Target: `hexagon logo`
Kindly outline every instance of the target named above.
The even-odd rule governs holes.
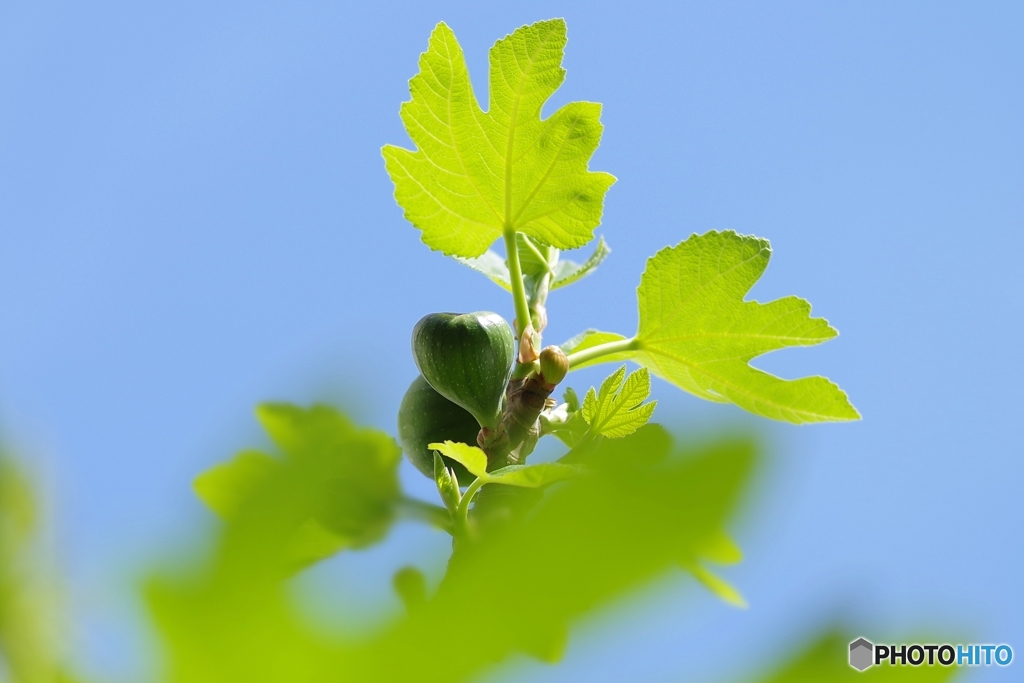
[[[849,644],[849,665],[859,671],[863,671],[873,665],[873,644],[869,641],[863,638],[859,638]]]

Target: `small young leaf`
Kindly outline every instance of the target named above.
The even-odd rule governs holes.
[[[453,257],[459,262],[483,274],[507,291],[511,291],[511,276],[505,259],[497,253],[488,249],[484,254],[476,257]]]
[[[576,412],[580,406],[578,397],[575,391],[570,387],[566,387],[563,393],[563,397],[566,403],[568,412]]]
[[[430,448],[462,464],[469,472],[478,477],[486,475],[487,456],[479,447],[449,441],[442,443],[436,443],[428,444]]]
[[[554,278],[551,286],[552,290],[567,286],[583,278],[595,270],[611,252],[603,237],[601,237],[592,255],[582,264],[566,260],[560,260],[554,268]]]
[[[581,467],[557,463],[541,463],[533,465],[512,465],[494,471],[487,475],[488,483],[494,483],[527,488],[540,488],[556,482],[577,477],[581,475],[583,471]]]
[[[582,441],[589,428],[578,409],[570,413],[564,405],[556,409],[556,413],[564,412],[565,418],[560,422],[547,421],[543,412],[541,415],[542,433],[549,433],[554,435],[570,448],[574,447]]]
[[[446,507],[452,515],[455,515],[461,500],[461,493],[457,477],[451,469],[445,466],[442,456],[435,449],[434,454],[434,476],[438,491]]]
[[[623,366],[603,382],[598,393],[592,387],[586,395],[581,413],[594,432],[610,438],[616,438],[629,435],[648,422],[656,406],[656,401],[643,405],[650,392],[650,377],[646,368],[642,368],[629,375],[623,383],[627,367]]]
[[[590,172],[586,166],[601,138],[600,105],[586,102],[569,103],[542,121],[540,109],[565,79],[561,65],[566,39],[565,21],[554,19],[523,27],[496,43],[490,52],[490,108],[485,114],[475,97],[461,48],[449,26],[439,23],[430,37],[427,51],[420,56],[420,72],[409,81],[412,99],[401,106],[401,117],[417,151],[387,145],[381,150],[395,188],[395,198],[428,246],[454,256],[479,257],[507,228],[528,235],[540,243],[567,250],[589,243],[601,217],[604,194],[615,180],[610,174]]]

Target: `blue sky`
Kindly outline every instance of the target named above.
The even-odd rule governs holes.
[[[822,347],[784,351],[759,360],[758,366],[786,377],[823,373],[841,384],[865,417],[861,423],[797,428],[770,424],[657,384],[658,418],[680,430],[747,428],[761,432],[770,455],[734,529],[748,557],[725,574],[746,594],[750,610],[733,611],[679,579],[583,629],[559,669],[527,664],[531,680],[621,680],[624,673],[661,681],[743,670],[840,615],[864,634],[947,633],[1024,648],[1020,416],[1022,303],[1020,239],[1024,225],[1024,11],[1019,3],[578,3],[566,2],[468,3],[62,3],[41,1],[0,6],[0,425],[45,481],[52,500],[59,561],[69,580],[74,655],[84,670],[127,681],[144,669],[151,646],[139,629],[134,582],[143,571],[211,526],[189,488],[195,473],[243,446],[262,443],[251,410],[260,400],[340,400],[362,420],[392,431],[398,400],[416,371],[408,350],[411,326],[428,311],[496,310],[511,319],[511,302],[501,289],[422,245],[395,205],[379,151],[383,143],[409,144],[396,114],[432,26],[444,19],[463,45],[479,97],[486,93],[486,50],[522,23],[563,15],[569,29],[566,82],[545,110],[580,98],[604,103],[605,136],[590,167],[617,175],[600,229],[614,252],[597,274],[551,299],[548,340],[560,341],[589,326],[630,333],[637,323],[634,291],[647,256],[696,232],[727,228],[771,239],[773,262],[752,293],[759,301],[797,293],[843,334]],[[444,541],[405,527],[382,549],[333,561],[304,580],[337,610],[388,603],[386,568],[420,555],[442,558]],[[427,482],[407,466],[403,479],[427,496]],[[600,381],[599,370],[572,381],[577,387]],[[967,680],[1006,680],[992,669]],[[614,627],[621,617],[635,620],[625,634]]]

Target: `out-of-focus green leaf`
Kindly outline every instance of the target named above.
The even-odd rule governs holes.
[[[232,519],[254,505],[259,505],[267,491],[277,486],[275,479],[293,477],[309,481],[302,507],[306,515],[294,527],[291,538],[282,544],[282,561],[285,566],[298,568],[330,556],[346,547],[361,547],[374,542],[385,534],[395,515],[395,504],[400,496],[397,472],[401,453],[390,437],[380,432],[356,428],[342,415],[329,407],[317,406],[307,409],[281,404],[267,404],[259,407],[257,413],[267,432],[286,457],[280,458],[256,451],[245,451],[226,463],[214,467],[196,478],[195,489],[201,499],[223,518]]]
[[[621,593],[649,581],[675,565],[677,557],[693,552],[720,528],[750,467],[752,448],[747,442],[724,443],[647,468],[597,469],[593,475],[571,481],[550,493],[534,513],[499,537],[457,550],[438,594],[408,620],[400,621],[356,653],[356,669],[365,681],[462,681],[514,651],[558,652],[556,638],[566,626]],[[459,658],[438,659],[432,655],[447,643],[459,643]],[[458,616],[458,605],[474,605],[471,621]],[[495,577],[515,577],[496,585]],[[629,437],[621,441],[628,448]]]
[[[704,545],[699,549],[698,554],[700,557],[714,562],[720,564],[735,564],[742,560],[743,554],[741,550],[730,536],[723,531],[720,531],[716,534],[712,535]]]
[[[629,435],[648,422],[656,406],[656,401],[644,404],[650,393],[650,377],[646,369],[642,368],[625,377],[626,367],[623,366],[602,383],[599,392],[591,388],[586,395],[581,411],[582,415],[594,433],[611,438],[619,438]]]
[[[748,608],[745,600],[736,588],[698,562],[683,563],[683,567],[689,571],[703,586],[725,602],[739,608]]]
[[[646,450],[662,448],[658,430],[649,425],[628,437],[603,443],[614,444],[613,453],[603,453],[601,445],[587,462],[588,474],[548,490],[532,513],[497,533],[458,545],[440,589],[405,616],[398,617],[377,632],[354,639],[312,627],[295,613],[276,559],[316,506],[307,493],[314,480],[304,468],[284,468],[227,522],[212,561],[191,579],[150,581],[148,599],[167,647],[168,680],[177,683],[264,683],[324,681],[451,683],[470,680],[513,653],[524,652],[555,662],[565,647],[570,627],[599,607],[671,571],[679,557],[694,556],[720,533],[750,469],[754,449],[748,441],[729,441],[676,455],[651,457]],[[631,456],[630,447],[645,451]],[[618,466],[625,459],[635,464]]]
[[[324,636],[297,617],[284,580],[297,565],[328,555],[341,547],[362,546],[382,536],[393,519],[399,493],[397,477],[400,450],[391,438],[377,430],[358,428],[337,411],[320,405],[307,410],[281,404],[261,406],[257,414],[285,457],[275,459],[274,471],[257,485],[225,523],[214,555],[203,572],[188,579],[151,578],[146,589],[148,602],[167,649],[168,680],[192,683],[321,681],[338,671],[344,649],[341,641]]]
[[[577,466],[555,463],[540,463],[531,465],[511,465],[494,471],[486,475],[488,483],[492,483],[529,488],[541,488],[557,482],[581,476],[583,469]]]
[[[422,572],[415,567],[407,566],[396,572],[393,578],[393,587],[407,608],[410,612],[420,607],[427,599],[426,579]]]
[[[62,667],[61,634],[58,627],[64,620],[60,614],[56,580],[41,548],[42,522],[31,480],[17,463],[0,448],[0,662],[3,666],[0,676],[7,675],[12,683],[70,683],[73,679]]]
[[[243,451],[228,462],[216,465],[198,476],[193,483],[194,490],[203,502],[219,515],[225,518],[233,517],[258,488],[272,475],[278,464],[273,457],[258,451]]]
[[[420,72],[410,80],[411,101],[402,104],[401,117],[417,151],[387,145],[382,149],[388,171],[395,186],[395,198],[428,246],[454,256],[477,257],[507,229],[526,234],[543,244],[566,250],[587,244],[600,221],[604,194],[615,178],[606,173],[589,172],[587,165],[601,138],[600,105],[586,102],[569,103],[542,121],[540,109],[565,79],[561,65],[566,39],[565,21],[556,19],[524,26],[496,43],[490,52],[490,109],[485,113],[475,99],[463,53],[451,29],[443,23],[437,25],[420,60]]]

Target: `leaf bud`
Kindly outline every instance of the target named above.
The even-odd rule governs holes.
[[[556,385],[563,380],[569,369],[569,360],[561,349],[557,346],[552,345],[544,348],[539,355],[541,376],[546,384]]]

